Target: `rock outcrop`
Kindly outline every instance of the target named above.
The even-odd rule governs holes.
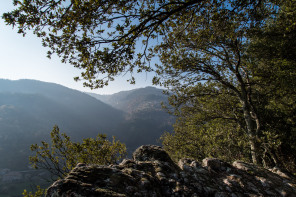
[[[116,196],[120,197],[127,196],[141,196],[154,197],[166,196],[170,197],[175,196],[202,196],[225,197],[262,196],[296,196],[296,179],[292,175],[283,172],[278,169],[270,170],[258,167],[248,163],[237,161],[231,165],[215,158],[206,158],[200,163],[197,161],[189,159],[181,159],[176,165],[161,147],[155,146],[141,146],[133,153],[133,159],[124,160],[118,165],[113,165],[107,166],[78,164],[64,179],[56,181],[47,191],[47,197],[68,196],[75,197]]]

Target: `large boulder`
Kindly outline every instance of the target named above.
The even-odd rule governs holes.
[[[112,165],[108,166],[79,164],[63,179],[57,181],[47,189],[47,197],[69,196],[73,197],[112,196],[156,196],[165,196],[169,197],[174,196],[202,196],[225,197],[262,196],[296,196],[296,181],[294,177],[286,173],[279,172],[279,170],[268,170],[245,162],[237,161],[232,165],[214,158],[207,158],[200,162],[190,159],[183,159],[179,161],[177,166],[160,146],[141,146],[133,153],[133,159],[125,159],[118,165]]]

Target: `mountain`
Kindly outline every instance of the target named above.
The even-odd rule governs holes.
[[[46,119],[46,122],[57,124],[61,127],[65,125],[64,129],[68,131],[81,129],[85,130],[90,129],[94,129],[101,132],[107,129],[110,130],[110,125],[115,121],[122,121],[123,112],[115,109],[104,103],[99,101],[88,95],[76,90],[70,89],[60,85],[32,80],[20,80],[16,81],[0,80],[0,92],[2,95],[0,102],[1,105],[5,104],[12,105],[26,111],[26,113],[35,114],[40,119]],[[87,124],[79,127],[77,120],[78,120]],[[88,123],[89,126],[85,127]]]
[[[74,140],[79,140],[88,137],[94,137],[100,132],[111,136],[117,129],[117,125],[113,122],[120,123],[124,120],[123,112],[103,103],[92,97],[81,92],[64,87],[60,85],[31,80],[23,80],[13,81],[0,79],[0,156],[1,160],[0,164],[0,168],[8,167],[15,168],[26,167],[27,165],[30,144],[37,143],[43,140],[48,140],[50,131],[54,125],[58,125],[62,131],[68,134]]]
[[[128,91],[124,91],[110,95],[101,95],[92,93],[88,93],[88,94],[109,105],[119,110],[126,112],[130,116],[134,117],[125,117],[128,118],[139,117],[143,113],[146,119],[150,112],[151,113],[158,112],[163,115],[169,115],[162,109],[161,102],[167,103],[167,95],[163,95],[163,90],[152,87],[147,87],[145,88],[141,88]]]
[[[141,111],[150,109],[158,111],[161,111],[161,102],[166,102],[167,100],[167,96],[163,94],[163,90],[155,88],[156,87],[147,87],[145,88],[141,88],[128,91],[124,91],[110,95],[102,95],[91,93],[87,93],[90,95],[105,103],[110,105],[115,108],[118,109],[125,111],[129,113],[133,113],[136,111]]]
[[[163,90],[152,87],[147,87],[145,88],[141,88],[128,91],[124,91],[110,95],[102,95],[91,93],[87,93],[90,95],[107,104],[108,104],[117,109],[125,112],[125,121],[119,125],[120,130],[116,134],[116,136],[120,136],[121,140],[130,145],[131,149],[134,150],[139,146],[145,144],[151,144],[151,142],[155,142],[152,144],[160,144],[158,140],[163,132],[172,130],[172,125],[175,119],[172,115],[170,115],[162,109],[161,104],[162,102],[167,103],[167,95],[163,95]]]
[[[151,87],[104,96],[105,100],[99,100],[87,94],[55,84],[32,80],[21,80],[13,81],[0,79],[0,168],[21,169],[26,169],[28,164],[28,156],[30,152],[29,148],[31,144],[39,143],[42,140],[49,141],[49,134],[54,125],[58,125],[61,131],[66,133],[74,140],[80,140],[87,137],[94,137],[99,133],[106,133],[110,138],[113,134],[118,139],[126,144],[129,152],[131,152],[140,145],[145,144],[160,144],[157,141],[164,131],[170,131],[173,118],[162,110],[159,103],[166,100],[165,96],[161,94],[161,90]]]

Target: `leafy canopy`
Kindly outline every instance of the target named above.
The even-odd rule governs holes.
[[[224,121],[236,121],[244,129],[249,141],[253,163],[260,163],[260,151],[259,147],[260,129],[259,115],[256,111],[257,106],[252,100],[255,92],[252,75],[252,71],[250,70],[246,51],[249,41],[250,31],[260,28],[264,25],[264,19],[273,15],[276,11],[264,3],[260,3],[255,5],[241,4],[238,9],[236,4],[223,4],[226,2],[218,3],[211,7],[211,1],[204,1],[205,7],[201,8],[198,12],[192,11],[186,15],[180,16],[175,26],[171,26],[171,31],[164,35],[163,42],[154,49],[159,55],[161,63],[158,67],[157,73],[161,76],[154,79],[154,83],[159,83],[171,88],[175,95],[172,105],[178,109],[184,106],[193,107],[197,107],[201,110],[195,112],[200,114],[200,124],[205,124],[201,121],[206,121],[217,119],[224,119]],[[220,99],[229,99],[234,103],[221,102]],[[235,110],[229,112],[226,108]],[[191,104],[191,100],[196,100],[192,103]],[[208,98],[207,102],[203,101]],[[212,108],[213,104],[216,108]]]
[[[182,158],[192,158],[200,161],[206,157],[213,157],[222,159],[230,162],[237,159],[241,160],[250,161],[250,151],[248,147],[248,138],[244,130],[245,125],[242,117],[237,109],[239,106],[237,99],[226,94],[211,95],[196,97],[191,97],[191,99],[186,99],[186,104],[182,103],[182,106],[175,112],[178,118],[174,126],[174,132],[170,133],[166,132],[161,139],[165,150],[177,161]],[[170,98],[172,106],[176,106],[182,102],[182,98]],[[195,88],[196,93],[200,92],[200,88]]]
[[[82,69],[81,78],[86,80],[85,85],[92,88],[103,87],[116,76],[121,74],[154,70],[153,66],[149,63],[151,59],[155,55],[152,49],[157,41],[161,41],[163,36],[172,30],[172,28],[180,25],[179,19],[186,20],[185,24],[189,27],[196,22],[191,22],[191,17],[196,13],[205,14],[210,14],[218,10],[227,10],[232,13],[239,13],[247,9],[251,19],[256,17],[256,12],[252,12],[262,5],[261,1],[252,1],[248,2],[241,0],[237,1],[229,0],[212,1],[202,0],[183,0],[177,1],[165,0],[145,0],[143,1],[133,0],[44,0],[14,0],[14,5],[18,7],[13,11],[3,14],[3,17],[7,24],[17,27],[19,33],[24,34],[31,29],[37,36],[42,38],[42,45],[51,49],[47,52],[49,57],[54,53],[61,57],[62,62],[68,62],[78,68]],[[136,82],[131,74],[130,83]]]
[[[186,19],[181,17],[178,24],[165,37],[163,43],[156,48],[160,56],[161,64],[158,71],[161,77],[154,80],[171,88],[174,94],[170,99],[170,103],[179,117],[173,134],[164,134],[163,139],[164,147],[177,157],[193,157],[199,159],[203,156],[216,156],[232,160],[236,158],[248,160],[251,154],[253,162],[269,166],[278,166],[295,171],[295,117],[293,113],[295,106],[295,54],[295,32],[294,14],[295,1],[285,1],[278,3],[277,7],[264,5],[257,13],[260,20],[252,24],[247,11],[240,13],[233,13],[229,11],[222,10],[215,12],[196,13],[191,19],[193,26],[187,26]],[[229,147],[232,151],[228,152],[220,147]],[[248,142],[251,151],[246,150],[246,141]],[[222,142],[226,140],[229,144]],[[239,147],[243,148],[240,152]]]

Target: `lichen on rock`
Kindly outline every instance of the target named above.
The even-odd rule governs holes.
[[[159,146],[149,145],[140,147],[133,153],[133,159],[125,159],[120,164],[107,166],[78,164],[65,178],[57,181],[48,188],[46,197],[64,197],[71,196],[75,197],[116,196],[120,197],[125,196],[145,196],[149,197],[194,196],[232,197],[255,196],[296,196],[296,179],[292,175],[282,172],[278,169],[268,170],[254,165],[239,161],[235,162],[231,165],[218,159],[212,158],[207,158],[200,162],[190,159],[183,159],[178,162],[178,165],[174,163],[167,153]]]

